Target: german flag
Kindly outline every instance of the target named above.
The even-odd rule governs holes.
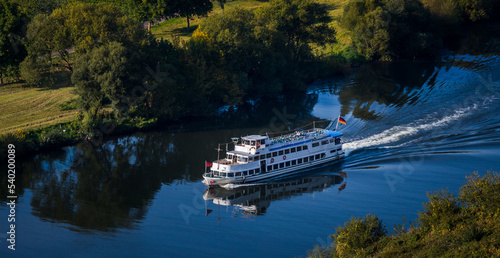
[[[346,122],[344,118],[340,117],[339,116],[338,122],[342,124],[346,125]]]

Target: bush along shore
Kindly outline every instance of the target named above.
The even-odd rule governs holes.
[[[339,226],[331,237],[334,242],[328,247],[316,247],[308,253],[310,257],[424,257],[437,257],[441,256],[454,257],[500,257],[500,173],[490,171],[481,177],[477,172],[467,176],[467,182],[460,190],[457,196],[445,190],[428,193],[429,202],[423,204],[425,210],[420,212],[416,221],[407,227],[403,219],[403,224],[394,226],[394,232],[388,236],[385,224],[376,216],[370,214],[362,218],[353,218],[343,226]]]

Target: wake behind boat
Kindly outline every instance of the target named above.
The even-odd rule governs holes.
[[[209,186],[220,186],[228,184],[241,183],[248,183],[283,175],[299,170],[309,168],[329,162],[341,159],[345,156],[342,146],[341,139],[342,133],[328,129],[314,128],[313,129],[296,131],[288,134],[272,138],[267,135],[250,135],[239,138],[232,138],[235,146],[234,150],[226,152],[226,158],[217,160],[210,164],[211,168],[209,172],[203,174],[203,183]],[[345,124],[345,120],[339,117],[341,123]]]

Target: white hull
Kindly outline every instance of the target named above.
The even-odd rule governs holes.
[[[256,175],[249,176],[242,178],[229,178],[209,177],[203,176],[204,178],[203,183],[208,186],[221,185],[240,183],[248,183],[262,180],[274,177],[280,176],[296,171],[314,167],[323,164],[344,158],[346,152],[342,152],[337,155],[329,156],[322,158],[318,160],[311,161],[289,167],[282,168],[278,169],[268,172],[261,173]]]

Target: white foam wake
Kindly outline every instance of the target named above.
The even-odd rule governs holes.
[[[453,114],[444,117],[436,121],[432,122],[424,121],[429,119],[429,118],[403,126],[395,126],[384,131],[380,133],[367,137],[367,138],[343,144],[343,148],[351,151],[355,149],[364,148],[374,146],[382,145],[398,141],[405,137],[413,135],[421,131],[424,131],[439,127],[445,126],[451,122],[457,120],[470,114],[470,110],[475,108],[475,106],[473,107],[464,108],[456,110]]]

